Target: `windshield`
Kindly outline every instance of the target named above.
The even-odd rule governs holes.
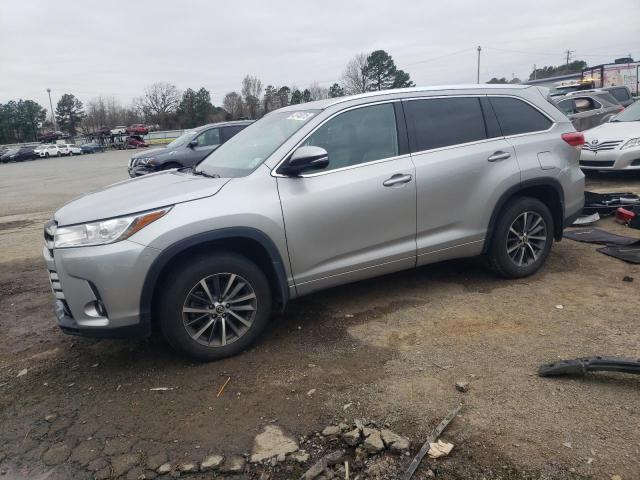
[[[10,147],[6,152],[6,154],[16,154],[19,150],[21,148],[17,147]]]
[[[285,141],[319,112],[318,110],[293,111],[273,112],[244,129],[213,152],[200,163],[196,170],[212,175],[216,174],[225,177],[233,177],[246,175],[255,169],[263,162]]]
[[[166,148],[174,148],[182,146],[187,144],[198,134],[198,130],[192,130],[184,133],[180,136],[168,144]]]
[[[640,101],[636,101],[611,120],[611,122],[633,122],[640,121]]]

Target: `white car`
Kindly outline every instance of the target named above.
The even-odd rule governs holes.
[[[60,156],[61,154],[60,149],[58,145],[46,145],[41,151],[40,149],[39,155],[40,157],[47,158],[53,156]]]
[[[117,126],[110,130],[111,135],[115,135],[123,134],[127,133],[127,127],[125,126]]]
[[[70,156],[75,155],[80,155],[83,153],[81,147],[78,146],[74,144],[57,144],[60,154],[61,155],[66,155]]]
[[[640,170],[640,102],[636,101],[609,121],[594,128],[584,131],[585,142],[582,148],[580,159],[580,167],[585,170]]]
[[[46,149],[49,145],[50,144],[41,144],[34,147],[34,154],[40,156],[40,153]]]

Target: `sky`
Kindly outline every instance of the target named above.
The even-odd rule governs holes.
[[[617,0],[609,11],[600,0],[519,2],[512,0],[395,0],[285,1],[281,0],[183,1],[0,0],[0,103],[19,98],[35,100],[49,108],[46,89],[50,87],[54,105],[63,93],[72,93],[85,102],[97,96],[113,96],[126,105],[142,93],[146,85],[161,81],[175,84],[180,89],[205,87],[210,91],[214,104],[219,105],[227,91],[238,90],[245,74],[256,75],[265,85],[305,87],[314,82],[327,86],[340,79],[348,60],[358,53],[385,49],[418,86],[476,82],[477,46],[481,46],[480,80],[485,83],[492,77],[527,78],[534,65],[559,65],[566,61],[566,50],[572,50],[571,59],[582,59],[595,66],[625,55],[640,59],[640,0]]]

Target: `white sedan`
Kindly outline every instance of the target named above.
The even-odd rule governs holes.
[[[636,101],[609,121],[594,128],[584,131],[585,142],[582,148],[580,159],[580,167],[585,170],[640,170],[640,101]]]
[[[110,130],[110,132],[112,135],[116,135],[125,134],[127,131],[127,127],[125,126],[117,126]]]

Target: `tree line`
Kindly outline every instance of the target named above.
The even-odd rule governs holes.
[[[322,86],[315,82],[305,88],[294,86],[268,84],[263,89],[263,82],[256,76],[246,75],[242,81],[240,91],[232,91],[225,95],[221,106],[214,106],[209,91],[203,87],[196,90],[189,87],[181,93],[173,83],[158,82],[146,87],[142,95],[136,98],[128,105],[121,104],[115,97],[99,96],[91,99],[85,104],[71,93],[64,93],[57,102],[55,112],[55,128],[71,135],[94,133],[100,128],[145,123],[164,129],[192,128],[196,126],[217,121],[259,118],[269,112],[285,106],[318,100],[381,90],[415,86],[408,73],[397,68],[391,55],[382,49],[367,54],[363,53],[355,56],[347,63],[340,80],[327,87]],[[37,140],[39,132],[54,129],[54,125],[48,117],[46,109],[34,101],[21,99],[0,104],[0,143],[13,143]]]

